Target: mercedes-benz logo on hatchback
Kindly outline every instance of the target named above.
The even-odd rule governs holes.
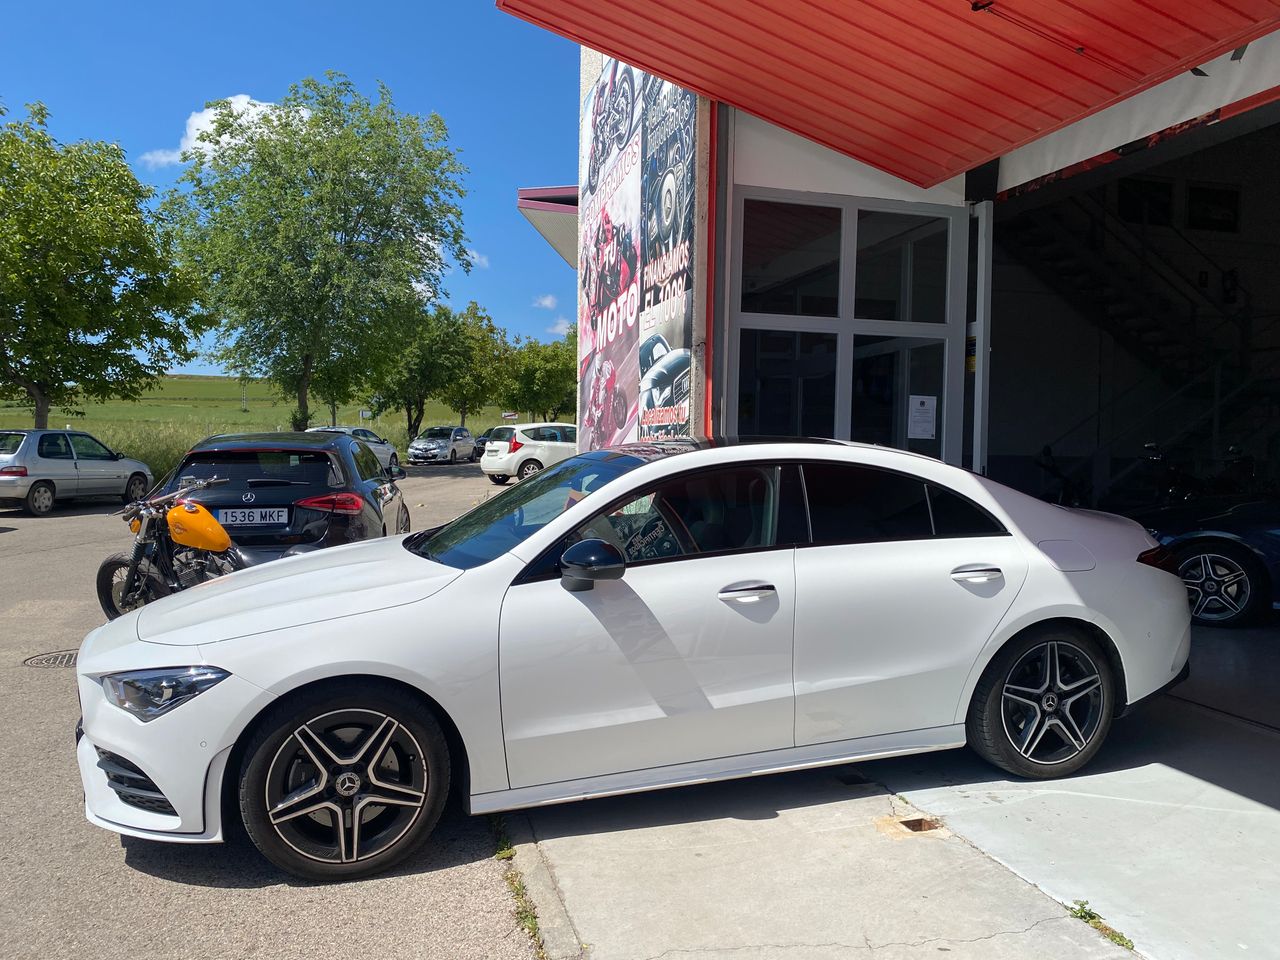
[[[246,503],[252,503],[256,498],[255,494],[251,491],[242,494],[242,501]]]

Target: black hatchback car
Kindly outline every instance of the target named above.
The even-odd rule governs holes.
[[[184,478],[225,478],[230,482],[203,491],[191,497],[211,511],[246,557],[254,562],[387,535],[410,532],[410,516],[396,481],[406,475],[399,466],[383,467],[373,452],[362,442],[342,433],[298,433],[215,435],[194,445],[167,480],[164,492],[175,490]]]

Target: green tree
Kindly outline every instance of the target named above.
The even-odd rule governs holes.
[[[504,405],[543,419],[553,420],[575,410],[577,379],[577,346],[576,329],[571,328],[566,338],[547,344],[532,340],[519,343],[510,355],[503,386],[498,394]]]
[[[445,369],[440,371],[439,384],[431,394],[460,415],[460,424],[465,426],[468,412],[493,401],[503,377],[509,347],[504,331],[499,330],[488,315],[473,301],[460,313],[452,314],[451,328],[454,342],[437,356],[437,363]]]
[[[462,365],[458,318],[448,307],[439,306],[427,311],[420,306],[413,309],[405,322],[407,332],[398,357],[375,373],[369,384],[372,395],[371,405],[377,415],[393,409],[405,413],[408,440],[413,440],[420,431],[427,400],[443,391],[448,380]]]
[[[183,159],[191,164],[167,202],[181,228],[183,254],[204,281],[203,306],[220,321],[220,357],[231,367],[267,377],[296,400],[295,429],[309,423],[311,389],[321,385],[328,400],[348,396],[397,356],[411,327],[415,306],[439,293],[447,256],[469,270],[460,206],[463,168],[449,144],[445,122],[435,113],[425,117],[397,112],[388,89],[380,84],[376,102],[360,94],[344,76],[330,72],[324,81],[309,78],[292,87],[278,105],[236,112],[228,101],[213,102],[215,121]]]
[[[62,145],[47,132],[48,111],[42,104],[28,104],[28,118],[0,126],[0,394],[22,400],[32,408],[36,428],[47,427],[50,408],[115,397],[134,399],[172,365],[192,358],[189,342],[192,288],[177,269],[166,221],[147,208],[153,191],[136,180],[119,146],[91,140]]]

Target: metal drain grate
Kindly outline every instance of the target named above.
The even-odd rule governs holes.
[[[25,666],[37,668],[64,668],[75,667],[77,660],[77,650],[64,650],[37,655],[27,659],[23,662]]]

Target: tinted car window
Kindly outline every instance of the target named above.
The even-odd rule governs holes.
[[[115,460],[114,454],[106,447],[94,438],[84,434],[70,434],[70,442],[77,458],[89,460]]]
[[[500,427],[493,430],[489,436],[489,440],[495,442],[503,442],[510,441],[513,437],[515,433],[514,429],[509,427]]]
[[[927,484],[935,535],[939,537],[968,537],[1001,535],[1006,532],[1002,525],[983,509],[967,499],[947,489]]]
[[[577,431],[576,427],[567,427],[562,428],[565,442],[577,444]]]
[[[357,441],[351,444],[351,451],[356,465],[357,471],[362,480],[380,480],[383,476],[383,470],[376,456],[362,443]]]
[[[39,457],[50,459],[73,459],[70,445],[65,434],[45,434],[40,437],[37,450]]]
[[[21,444],[26,435],[19,433],[0,433],[0,455],[7,455],[16,453]]]
[[[867,467],[841,464],[804,464],[803,473],[814,544],[825,544],[927,539],[933,534],[924,482],[902,474]]]
[[[777,469],[772,467],[743,466],[702,472],[679,477],[594,517],[575,532],[578,539],[599,538],[617,546],[629,563],[711,553],[722,553],[771,547],[775,541],[774,511]]]
[[[641,465],[645,461],[617,452],[603,452],[568,459],[525,480],[501,495],[488,500],[429,536],[419,535],[406,541],[406,547],[424,557],[457,568],[468,569],[490,561],[512,549],[566,510],[610,481]]]
[[[294,486],[300,490],[305,486],[324,488],[343,486],[343,475],[326,452],[313,450],[245,450],[215,451],[208,450],[189,453],[176,472],[178,478],[206,479],[216,477],[229,479],[230,483],[223,490],[256,489],[278,485]],[[170,483],[169,488],[174,489],[177,483]]]

